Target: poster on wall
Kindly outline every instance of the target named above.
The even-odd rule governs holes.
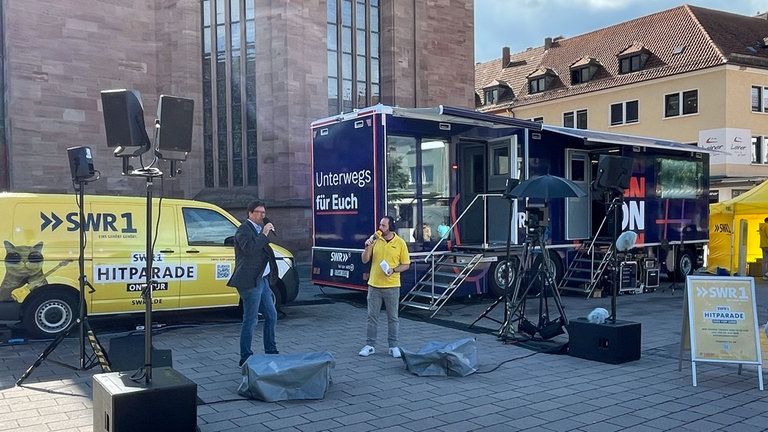
[[[688,276],[686,286],[686,303],[684,311],[683,338],[687,332],[690,338],[690,349],[692,368],[693,385],[696,386],[696,362],[717,362],[758,365],[759,389],[763,391],[762,362],[755,297],[754,277],[744,277]]]

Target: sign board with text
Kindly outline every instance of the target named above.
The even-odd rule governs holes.
[[[683,334],[687,329],[690,337],[690,349],[692,365],[693,385],[696,386],[696,362],[719,362],[758,365],[759,389],[763,391],[762,364],[755,295],[754,278],[747,277],[688,276],[686,286],[687,307],[684,311]]]

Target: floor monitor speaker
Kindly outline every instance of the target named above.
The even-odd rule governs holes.
[[[123,372],[113,372],[93,375],[93,432],[140,432],[153,431],[176,432],[191,432],[197,429],[197,385],[172,368],[164,367],[153,369],[151,382],[147,384],[142,378],[139,383],[131,379],[131,373]]]
[[[585,318],[578,318],[570,321],[567,327],[569,338],[569,355],[580,358],[614,364],[623,363],[640,359],[641,345],[641,323],[618,320],[614,323],[606,322],[602,324],[592,323]]]

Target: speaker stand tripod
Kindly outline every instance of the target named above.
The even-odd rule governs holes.
[[[563,333],[563,329],[568,323],[559,293],[554,280],[554,271],[543,241],[545,227],[529,227],[522,254],[518,264],[512,296],[506,298],[504,319],[497,336],[504,341],[518,341],[513,324],[517,322],[519,331],[528,335],[532,338],[537,333],[544,339],[549,339]],[[532,288],[538,284],[542,287],[538,295],[539,299],[538,319],[535,324],[526,319],[526,300]],[[560,316],[556,319],[551,321],[549,300],[550,294],[555,307]],[[523,280],[527,278],[525,287],[521,289]],[[536,250],[541,258],[540,262],[536,258]]]
[[[15,383],[19,387],[23,382],[73,330],[77,325],[79,329],[80,355],[79,369],[57,361],[55,362],[74,369],[88,370],[99,364],[103,372],[111,372],[109,361],[102,347],[88,321],[85,311],[85,292],[86,286],[93,292],[94,288],[86,279],[84,266],[85,236],[84,189],[88,179],[77,178],[72,180],[78,182],[76,189],[78,193],[79,223],[79,317],[71,323],[65,331],[57,335],[54,339],[43,351],[36,360],[21,376]],[[87,337],[92,349],[92,355],[85,356],[85,341]]]

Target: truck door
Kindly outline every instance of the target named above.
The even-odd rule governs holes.
[[[479,244],[483,242],[484,214],[482,202],[477,202],[469,207],[477,195],[486,193],[487,168],[486,163],[486,144],[465,144],[460,147],[459,154],[459,164],[458,181],[460,198],[457,218],[462,212],[467,211],[459,222],[459,238],[462,244]]]
[[[459,224],[460,239],[462,244],[505,244],[508,236],[509,210],[510,202],[501,197],[506,187],[506,181],[511,176],[517,178],[517,149],[511,137],[484,143],[470,143],[460,144],[458,183],[460,198],[459,211],[468,210]],[[486,195],[485,199],[479,198],[468,208],[477,195]],[[513,230],[513,243],[516,239],[516,230]]]
[[[565,238],[568,240],[575,240],[591,238],[591,199],[590,195],[591,171],[590,161],[588,153],[584,151],[573,149],[566,149],[566,178],[574,182],[583,190],[588,193],[585,197],[577,198],[566,198],[565,202],[566,214],[566,229]]]

